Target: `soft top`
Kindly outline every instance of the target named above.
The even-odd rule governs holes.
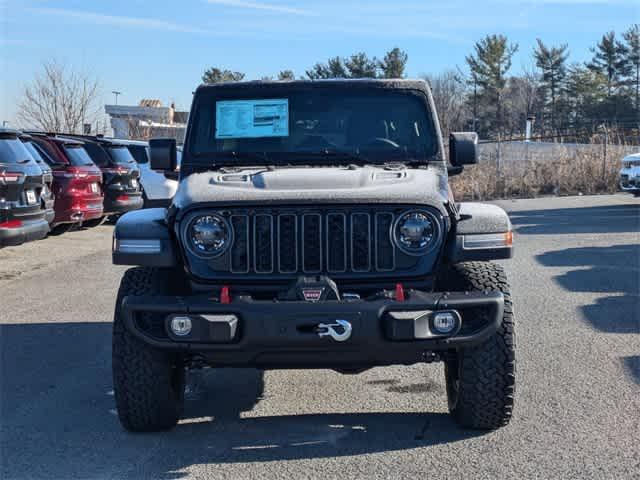
[[[350,88],[362,89],[373,88],[403,90],[418,90],[426,93],[430,90],[426,81],[418,79],[366,79],[331,79],[309,80],[296,80],[270,81],[259,80],[243,82],[225,82],[213,84],[203,84],[198,87],[196,91],[201,92],[233,90],[262,91],[271,89],[280,90],[284,87],[288,89],[302,90],[307,89],[334,87],[339,89]]]

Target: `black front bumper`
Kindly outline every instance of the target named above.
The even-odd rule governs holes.
[[[300,301],[257,301],[239,298],[226,305],[200,297],[170,297],[130,296],[123,299],[122,310],[126,328],[141,340],[157,348],[185,352],[202,356],[210,364],[218,366],[251,366],[265,368],[354,368],[368,366],[417,363],[423,361],[436,351],[472,346],[486,339],[500,327],[503,314],[503,296],[500,292],[436,293],[413,292],[405,302],[397,302],[391,299],[344,301],[323,301],[315,303]],[[391,312],[418,312],[456,310],[461,316],[461,327],[455,335],[429,338],[406,338],[406,328],[398,328]],[[238,318],[234,336],[221,344],[219,338],[207,337],[212,330],[194,325],[193,338],[178,338],[168,330],[168,317],[175,314],[193,315],[194,319],[200,314],[215,315],[219,314],[234,315]],[[345,341],[338,342],[327,336],[319,337],[316,327],[322,323],[332,323],[339,319],[348,321],[352,327],[351,336]]]

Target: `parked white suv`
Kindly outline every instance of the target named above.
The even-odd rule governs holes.
[[[640,153],[635,153],[625,157],[622,162],[622,168],[620,171],[620,188],[624,191],[632,193],[636,196],[640,196]]]
[[[147,142],[131,140],[122,140],[122,143],[126,144],[139,166],[140,172],[140,182],[142,187],[144,204],[143,208],[164,207],[168,207],[172,199],[176,192],[178,185],[177,179],[178,175],[178,171],[175,172],[175,178],[171,178],[171,174],[155,171],[150,168],[149,157],[149,147]],[[177,150],[178,170],[180,164],[182,153],[181,146]]]

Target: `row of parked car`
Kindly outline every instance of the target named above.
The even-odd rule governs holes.
[[[25,242],[44,238],[50,231],[60,233],[76,226],[97,226],[108,217],[116,217],[129,211],[142,208],[168,205],[177,188],[177,171],[174,177],[153,171],[149,167],[148,143],[101,137],[35,132],[25,132],[2,128],[0,132],[0,246],[17,245]]]

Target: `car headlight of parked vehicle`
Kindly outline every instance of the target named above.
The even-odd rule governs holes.
[[[401,250],[410,255],[422,255],[431,250],[438,242],[440,230],[439,223],[432,213],[419,210],[406,212],[398,217],[395,223],[393,231],[395,241],[397,245]]]
[[[230,226],[226,219],[218,215],[211,214],[194,217],[189,223],[185,233],[188,247],[195,255],[207,257],[214,257],[220,255],[225,252],[232,242],[232,231]]]

